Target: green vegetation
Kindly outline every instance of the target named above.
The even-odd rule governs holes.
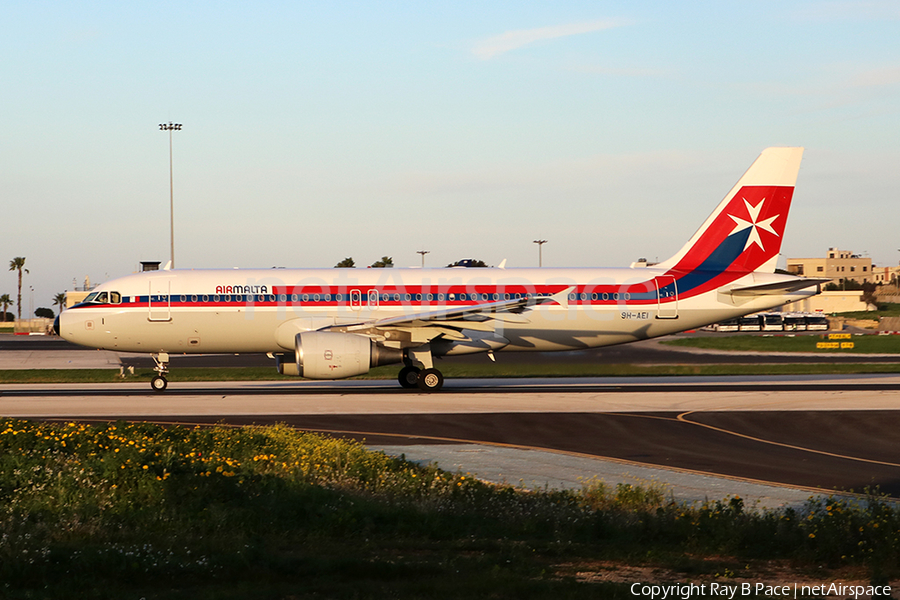
[[[51,309],[44,307],[39,307],[34,310],[34,316],[38,318],[45,318],[54,319],[55,313]]]
[[[57,307],[60,314],[66,306],[66,292],[62,292],[58,293],[54,296],[53,305]]]
[[[441,372],[448,378],[591,377],[694,376],[763,375],[836,374],[900,373],[900,363],[822,364],[760,364],[652,365],[568,363],[537,365],[469,364],[454,364],[450,361],[441,365]],[[119,376],[118,371],[110,369],[34,369],[30,370],[0,370],[0,384],[35,383],[121,383],[148,382],[156,373],[149,369],[137,369],[134,375]],[[170,382],[239,381],[269,381],[276,380],[303,381],[295,377],[279,375],[274,368],[259,367],[211,368],[180,368],[176,366],[167,376]],[[366,375],[354,378],[358,380],[396,380],[398,369],[395,365],[373,369]]]
[[[877,311],[861,311],[842,313],[835,315],[852,319],[868,319],[877,320],[881,317],[900,317],[900,304],[896,303],[879,303]]]
[[[382,258],[374,262],[370,267],[373,268],[393,268],[394,264],[392,258],[387,256],[383,256]]]
[[[13,303],[13,302],[8,294],[0,295],[0,306],[2,306],[2,312],[0,312],[0,322],[5,322],[14,320],[14,316],[8,313],[7,310],[8,306]]]
[[[136,374],[121,377],[115,369],[34,369],[32,370],[0,370],[0,383],[112,383],[149,381],[157,373],[149,369],[136,370]],[[273,368],[255,367],[243,367],[241,368],[190,368],[176,369],[167,376],[170,381],[262,381],[284,379]]]
[[[441,598],[567,598],[630,597],[626,583],[579,583],[575,573],[612,571],[625,564],[659,568],[694,580],[719,576],[764,577],[769,569],[816,573],[822,580],[839,573],[880,581],[900,575],[900,510],[884,500],[811,499],[801,510],[756,511],[737,497],[690,507],[666,499],[660,489],[588,482],[581,491],[524,490],[486,484],[460,472],[455,474],[366,451],[362,445],[284,428],[190,428],[144,424],[57,424],[0,419],[0,595],[5,598]]]
[[[867,334],[865,335],[853,335],[850,339],[832,340],[842,342],[852,342],[855,347],[840,349],[817,349],[817,343],[830,341],[827,335],[804,335],[790,336],[786,335],[770,336],[751,335],[691,337],[662,340],[662,344],[674,346],[733,351],[774,352],[809,352],[826,354],[851,353],[865,354],[869,353],[890,354],[900,354],[900,336]]]

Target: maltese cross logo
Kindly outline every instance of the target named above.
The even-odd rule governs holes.
[[[750,220],[749,221],[731,214],[727,215],[735,222],[735,227],[729,235],[732,235],[748,228],[752,228],[745,244],[744,250],[746,250],[753,244],[758,245],[761,250],[766,251],[759,234],[759,228],[780,237],[772,226],[773,221],[777,219],[780,215],[779,214],[759,222],[759,214],[766,198],[762,198],[758,205],[754,207],[745,198],[744,201]]]

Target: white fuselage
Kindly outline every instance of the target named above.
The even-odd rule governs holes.
[[[778,274],[748,273],[727,286],[680,298],[667,272],[651,268],[496,269],[492,268],[396,269],[324,269],[178,270],[141,273],[109,281],[93,291],[107,294],[105,302],[84,303],[61,313],[59,327],[62,337],[81,345],[119,351],[150,353],[212,353],[291,352],[295,333],[448,308],[489,303],[530,295],[541,297],[563,293],[567,302],[548,302],[519,313],[493,315],[491,319],[466,318],[464,341],[438,340],[431,347],[436,356],[493,350],[543,351],[591,348],[666,335],[770,308],[816,294],[816,289],[749,297],[729,294],[729,287],[763,284],[797,278]]]

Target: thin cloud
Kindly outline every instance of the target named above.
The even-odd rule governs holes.
[[[878,0],[858,1],[835,0],[835,1],[810,3],[800,8],[796,13],[801,18],[805,20],[833,22],[838,21],[882,20],[886,19],[893,20],[900,19],[900,7],[895,0]]]
[[[900,67],[896,66],[871,69],[860,73],[854,78],[848,82],[849,86],[855,88],[866,88],[894,86],[900,83]]]
[[[824,111],[873,104],[877,106],[873,109],[860,114],[864,116],[897,113],[893,100],[900,82],[900,66],[894,65],[867,68],[845,63],[823,65],[818,77],[814,77],[812,81],[783,83],[775,82],[739,85],[738,89],[747,89],[761,95],[772,97],[793,97],[810,99],[810,103],[804,106],[802,113]],[[889,103],[882,105],[886,98]]]
[[[607,19],[561,25],[548,27],[510,31],[475,42],[471,49],[472,53],[481,60],[487,60],[507,52],[519,49],[537,42],[604,30],[622,26],[628,24],[624,19]]]
[[[660,69],[638,68],[620,68],[608,67],[601,65],[595,65],[583,64],[568,67],[568,70],[575,72],[600,75],[630,77],[670,77],[676,74],[673,72]]]

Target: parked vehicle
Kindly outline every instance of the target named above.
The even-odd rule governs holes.
[[[739,331],[740,319],[729,319],[716,324],[716,332],[734,332]]]
[[[762,315],[762,331],[784,331],[784,320],[782,314],[773,313],[770,313]]]
[[[827,318],[823,316],[806,316],[805,319],[806,326],[806,330],[811,331],[827,331],[829,327]]]
[[[807,327],[805,317],[801,315],[786,315],[783,319],[783,326],[785,331],[806,331]]]
[[[739,321],[739,331],[762,331],[761,316],[759,315],[741,317]]]

